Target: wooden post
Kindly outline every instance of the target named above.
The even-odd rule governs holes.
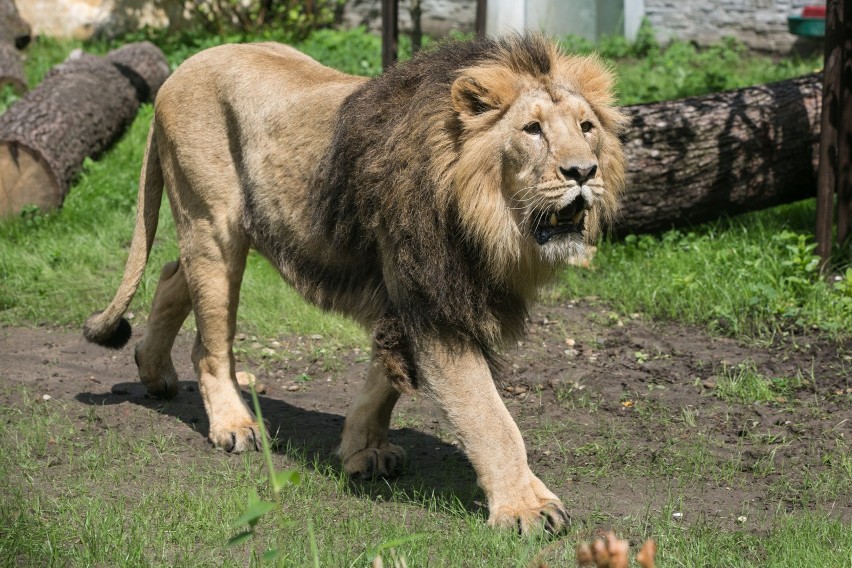
[[[418,52],[422,47],[422,11],[421,0],[411,0],[409,12],[411,16],[412,22],[411,43],[412,53]]]
[[[383,69],[387,69],[396,62],[398,55],[398,0],[382,0],[382,59]]]
[[[838,139],[837,204],[838,208],[837,219],[837,240],[842,247],[850,236],[849,216],[852,199],[852,160],[850,156],[852,150],[852,3],[846,1],[841,3],[843,7],[840,36],[843,42],[840,69],[840,111]]]
[[[477,36],[484,37],[486,33],[487,0],[477,0],[476,9],[475,31]]]
[[[841,118],[841,75],[844,38],[843,13],[843,0],[828,0],[826,15],[825,57],[824,70],[818,181],[817,187],[816,252],[822,259],[823,269],[828,263],[831,255],[833,224],[833,205],[838,176],[838,130]]]

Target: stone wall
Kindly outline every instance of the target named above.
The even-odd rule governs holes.
[[[115,35],[136,29],[144,25],[177,28],[186,25],[188,14],[183,11],[184,0],[16,0],[22,17],[33,26],[33,33],[57,37],[85,39],[97,33]],[[442,36],[454,29],[468,32],[474,30],[475,14],[475,0],[421,0],[421,22],[424,33],[435,36]],[[343,24],[348,27],[363,25],[370,31],[379,32],[381,28],[381,0],[349,0],[343,10]],[[411,30],[410,4],[409,0],[399,0],[399,24],[401,33],[407,33]]]
[[[453,30],[468,32],[474,32],[476,8],[476,0],[421,0],[421,24],[423,32],[428,35],[442,36]],[[343,10],[343,22],[347,27],[364,26],[369,30],[378,33],[381,29],[381,0],[348,0]],[[408,33],[411,29],[410,0],[399,0],[399,25],[400,33]]]
[[[788,32],[786,18],[792,10],[820,0],[644,0],[644,12],[662,41],[678,38],[704,45],[714,42],[725,36],[734,36],[754,50],[787,54],[797,42],[797,38]],[[16,0],[21,16],[32,25],[34,33],[62,37],[85,38],[101,30],[112,36],[144,25],[180,27],[186,24],[186,15],[183,11],[184,0]],[[451,30],[474,31],[476,0],[421,0],[423,32],[430,35],[443,36]],[[381,0],[347,0],[342,17],[345,26],[362,25],[374,33],[381,30]],[[400,33],[407,33],[411,30],[410,0],[399,0]],[[590,0],[552,0],[560,5],[573,3],[577,11]],[[490,0],[492,9],[500,3],[496,0]]]
[[[134,30],[146,25],[157,27],[167,26],[171,22],[175,25],[183,22],[183,7],[182,0],[15,0],[22,18],[31,24],[34,34],[65,38],[87,39],[97,32],[105,32],[109,36]]]
[[[694,42],[700,45],[706,45],[717,41],[726,36],[736,37],[750,48],[757,51],[780,53],[788,53],[797,42],[798,38],[788,32],[787,17],[792,11],[805,5],[819,3],[813,0],[717,0],[710,2],[703,0],[644,0],[646,16],[662,42],[675,38]]]

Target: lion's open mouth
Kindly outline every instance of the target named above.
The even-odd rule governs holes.
[[[543,245],[559,234],[583,233],[586,205],[582,196],[578,196],[574,201],[557,211],[542,211],[535,216],[536,221],[532,227],[532,233],[538,244]]]

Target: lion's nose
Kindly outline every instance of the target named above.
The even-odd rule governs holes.
[[[597,164],[593,163],[589,163],[585,164],[578,164],[565,167],[560,167],[559,170],[566,180],[572,180],[581,185],[593,178],[597,170]]]

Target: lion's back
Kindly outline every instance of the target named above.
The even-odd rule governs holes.
[[[167,122],[171,119],[209,118],[210,106],[225,105],[237,113],[249,108],[255,115],[265,112],[278,114],[291,109],[297,104],[324,107],[323,101],[341,101],[363,78],[351,76],[329,68],[291,47],[275,43],[257,43],[253,44],[228,44],[207,49],[191,57],[179,66],[164,84],[158,94],[156,108],[160,118]],[[319,108],[312,113],[335,110]]]
[[[176,70],[159,91],[155,104],[157,135],[166,154],[164,165],[172,171],[181,170],[179,178],[189,180],[188,186],[206,202],[221,201],[226,195],[239,202],[235,191],[254,191],[252,198],[273,210],[294,212],[300,209],[304,201],[307,175],[324,154],[332,135],[338,109],[347,95],[365,80],[336,71],[285,45],[272,43],[223,45],[205,50],[188,59]]]

